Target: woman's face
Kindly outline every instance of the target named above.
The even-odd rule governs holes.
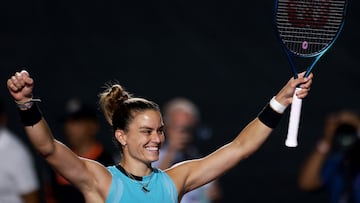
[[[132,159],[136,159],[143,162],[150,163],[159,160],[159,151],[161,146],[164,141],[164,125],[161,114],[160,112],[153,110],[145,110],[147,111],[135,113],[134,118],[129,125],[128,130],[125,134],[127,147],[127,153]]]

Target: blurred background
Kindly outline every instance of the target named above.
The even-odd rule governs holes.
[[[194,101],[200,108],[202,120],[207,131],[197,139],[203,153],[208,153],[228,142],[252,119],[291,76],[288,62],[274,34],[273,15],[273,1],[202,1],[92,1],[56,1],[35,0],[31,1],[1,1],[0,9],[0,98],[9,103],[13,103],[6,89],[6,79],[15,72],[24,69],[28,70],[36,80],[35,96],[42,98],[42,109],[56,136],[62,140],[59,119],[63,113],[65,101],[75,96],[96,104],[98,99],[97,95],[109,81],[117,81],[133,94],[156,101],[160,106],[173,96],[184,96]],[[359,67],[360,57],[358,48],[360,44],[359,17],[360,1],[350,1],[344,29],[336,42],[317,64],[313,71],[315,78],[310,95],[303,101],[302,118],[299,131],[299,146],[295,148],[287,148],[284,144],[287,130],[288,110],[279,126],[260,150],[223,176],[220,181],[224,189],[224,202],[235,202],[254,203],[267,201],[283,203],[298,202],[325,202],[323,193],[306,193],[298,189],[297,178],[301,164],[322,134],[324,118],[328,112],[343,108],[359,110],[360,71]],[[14,131],[21,134],[23,130],[15,106],[8,109],[10,119],[9,124]],[[111,140],[110,128],[101,116],[103,126],[100,138],[109,148],[116,152]]]

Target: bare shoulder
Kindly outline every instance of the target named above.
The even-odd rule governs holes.
[[[178,190],[178,191],[182,190],[187,187],[188,184],[191,179],[191,173],[195,171],[196,165],[200,164],[199,163],[199,160],[195,159],[194,160],[190,160],[181,162],[174,165],[169,168],[164,170],[170,177],[172,179]]]

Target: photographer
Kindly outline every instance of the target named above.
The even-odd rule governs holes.
[[[323,189],[326,189],[329,195],[329,199],[331,203],[360,203],[360,139],[359,135],[360,125],[360,118],[355,112],[347,111],[341,111],[329,115],[326,119],[324,135],[306,161],[300,171],[299,182],[300,188],[305,191],[315,191]]]

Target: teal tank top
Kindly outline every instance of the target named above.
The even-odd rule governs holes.
[[[142,202],[151,203],[178,203],[178,194],[175,186],[172,180],[164,171],[154,168],[153,172],[147,176],[142,177],[142,181],[132,179],[123,172],[119,170],[116,166],[108,166],[107,169],[111,173],[112,177],[112,181],[109,193],[107,197],[106,203],[144,203]],[[143,186],[142,183],[147,183],[149,182],[148,186],[146,187],[148,191],[142,189]]]

